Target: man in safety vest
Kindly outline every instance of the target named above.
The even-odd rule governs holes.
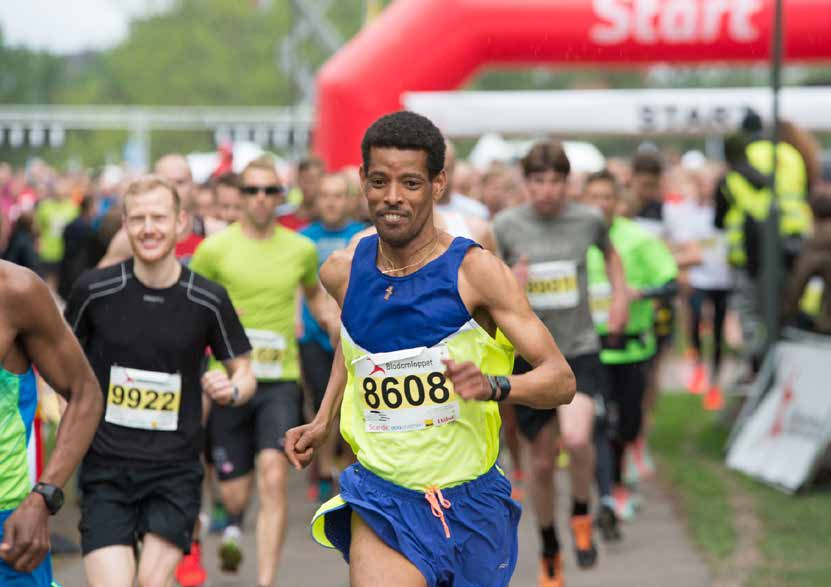
[[[730,169],[718,186],[715,225],[726,230],[728,241],[728,260],[736,272],[736,283],[734,305],[740,316],[746,353],[755,363],[759,359],[765,339],[755,281],[760,273],[761,229],[770,212],[772,197],[771,175],[776,161],[775,189],[780,216],[779,229],[783,240],[786,266],[790,265],[795,258],[802,241],[810,230],[812,218],[807,199],[808,184],[805,161],[797,149],[784,141],[777,143],[774,155],[774,145],[770,140],[762,139],[748,143],[747,136],[739,134],[727,139],[725,146],[725,156]]]

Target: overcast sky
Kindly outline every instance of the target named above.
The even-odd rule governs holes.
[[[130,17],[161,9],[172,0],[0,0],[0,21],[6,44],[15,46],[22,45],[35,49],[43,49],[58,53],[71,53],[87,49],[99,49],[112,46],[125,37]]]

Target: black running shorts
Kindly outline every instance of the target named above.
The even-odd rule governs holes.
[[[311,393],[315,413],[319,410],[327,387],[334,358],[334,352],[327,350],[317,342],[312,341],[299,344],[302,370],[305,389]]]
[[[606,367],[600,360],[599,353],[589,353],[565,358],[575,375],[577,386],[577,392],[588,395],[597,401],[608,397],[608,379]],[[517,420],[517,424],[520,432],[528,441],[533,441],[539,432],[556,413],[556,409],[537,409],[520,405],[514,405]],[[514,374],[528,373],[533,367],[521,357],[517,356],[515,360]]]
[[[192,532],[199,512],[202,488],[203,468],[199,461],[176,463],[132,463],[116,464],[85,461],[81,468],[79,482],[82,497],[80,529],[83,555],[104,547],[118,545],[134,546],[147,533],[154,534],[172,543],[186,553],[190,550]]]
[[[302,394],[296,381],[264,382],[260,381],[253,399],[239,407],[212,405],[208,424],[212,448],[212,459],[219,480],[230,480],[247,474],[254,469],[256,455],[262,450],[269,449],[283,451],[285,431],[302,424]]]

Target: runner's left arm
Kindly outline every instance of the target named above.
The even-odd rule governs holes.
[[[459,273],[459,290],[465,303],[473,306],[473,310],[485,310],[516,349],[534,368],[528,373],[508,376],[512,390],[506,401],[541,409],[551,408],[570,402],[576,390],[574,375],[549,331],[530,307],[525,293],[508,267],[494,255],[481,249],[470,249]],[[459,364],[447,360],[447,372],[458,394],[465,399],[490,400],[492,394],[490,383],[478,367],[471,362]]]
[[[253,374],[249,355],[221,361],[225,370],[210,370],[203,375],[201,381],[203,390],[207,396],[220,405],[240,405],[249,401],[253,396],[256,390],[256,380]]]
[[[246,403],[256,391],[256,381],[251,367],[250,354],[252,348],[238,315],[225,289],[220,287],[218,310],[209,330],[209,345],[214,356],[223,363],[224,369],[210,370],[204,374],[201,381],[204,393],[221,405]]]
[[[612,289],[612,295],[608,326],[610,334],[620,334],[624,332],[628,319],[628,311],[629,299],[623,266],[620,256],[609,240],[602,249],[604,256],[606,273]]]
[[[103,400],[98,382],[78,342],[61,316],[45,284],[31,272],[21,272],[11,285],[10,312],[26,354],[50,386],[67,400],[68,405],[58,429],[55,447],[49,461],[39,479],[40,482],[62,487],[83,458],[93,438],[102,414]],[[0,558],[18,572],[31,573],[42,561],[49,551],[48,511],[43,496],[31,493],[4,523],[4,536],[0,549]]]

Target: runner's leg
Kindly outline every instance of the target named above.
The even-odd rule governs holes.
[[[427,583],[421,573],[407,558],[387,545],[353,511],[351,523],[350,568],[350,587],[376,587],[380,585],[394,585],[398,587],[426,587]]]
[[[133,546],[119,545],[117,546],[109,546],[95,550],[83,557],[84,569],[89,587],[132,587],[136,576],[136,564]]]
[[[164,539],[152,533],[146,533],[143,540],[138,572],[138,587],[171,587],[173,583],[173,577],[176,566],[183,554],[181,549]]]
[[[539,528],[549,528],[555,525],[556,516],[555,512],[556,490],[554,479],[555,463],[555,444],[556,438],[555,419],[551,418],[540,430],[530,444],[531,462],[531,481],[529,486],[534,510]],[[549,553],[552,557],[555,553]]]
[[[283,453],[274,449],[264,449],[257,455],[257,485],[260,508],[258,513],[256,528],[257,545],[258,585],[272,585],[275,576],[286,529],[287,499],[286,485],[289,465]]]
[[[724,328],[729,292],[726,290],[715,290],[710,292],[711,297],[714,309],[713,328],[713,340],[714,344],[712,380],[714,384],[718,381],[717,377],[721,366],[723,352]]]
[[[595,458],[592,438],[594,415],[594,401],[590,395],[578,392],[570,404],[558,407],[557,414],[561,441],[571,457],[570,471],[572,496],[575,502],[588,504],[591,486],[594,475],[594,462]]]

